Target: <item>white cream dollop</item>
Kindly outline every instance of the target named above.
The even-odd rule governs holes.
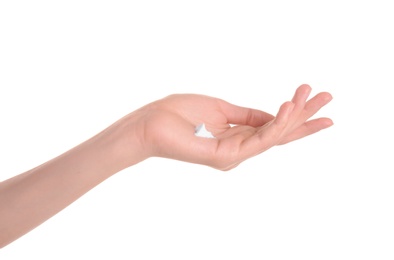
[[[203,123],[199,125],[195,128],[195,135],[200,137],[211,138],[215,138],[212,134],[212,133],[207,130],[204,123]]]

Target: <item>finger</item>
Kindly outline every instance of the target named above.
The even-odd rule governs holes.
[[[274,120],[258,129],[256,133],[243,140],[243,142],[241,143],[239,151],[241,160],[243,160],[260,153],[268,149],[273,146],[278,144],[282,137],[287,125],[288,119],[295,105],[289,101],[282,104]]]
[[[273,123],[279,126],[284,126],[287,122],[291,113],[293,112],[295,105],[293,102],[288,101],[281,105],[281,106],[277,114]]]
[[[291,101],[294,103],[294,107],[292,115],[293,119],[291,120],[289,124],[290,126],[297,121],[298,115],[300,115],[304,108],[307,100],[312,89],[311,88],[309,85],[303,84],[297,88]]]
[[[294,128],[292,129],[296,129],[300,126],[306,121],[314,115],[324,106],[329,103],[332,99],[332,95],[326,92],[321,92],[315,96],[306,103],[304,108],[298,117],[297,120],[293,126]]]
[[[219,160],[215,161],[215,168],[226,169],[230,169],[245,160],[251,157],[261,153],[279,143],[283,135],[283,131],[286,129],[287,121],[295,105],[289,101],[282,104],[275,118],[268,123],[256,129],[256,128],[244,126],[237,126],[230,129],[218,139],[217,148],[215,149],[220,158],[227,158],[224,160]]]
[[[305,84],[299,86],[296,90],[292,100],[293,103],[296,104],[296,108],[299,107],[304,107],[306,101],[311,92],[311,88],[309,85]]]
[[[332,97],[330,93],[326,92],[321,92],[308,101],[305,106],[304,110],[306,111],[305,114],[306,119],[310,118],[312,116],[317,112],[324,106],[329,103],[332,99]]]
[[[331,119],[327,118],[320,118],[312,120],[306,122],[300,126],[292,132],[284,137],[280,142],[279,145],[281,145],[303,138],[307,136],[315,133],[319,131],[327,128],[333,125],[333,123]]]
[[[274,116],[268,113],[255,109],[238,106],[225,101],[221,100],[220,104],[221,112],[225,115],[227,119],[229,124],[234,124],[247,125],[256,127],[257,126],[261,126],[272,120]]]

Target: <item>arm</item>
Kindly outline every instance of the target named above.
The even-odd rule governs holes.
[[[115,173],[137,162],[140,157],[136,152],[134,155],[129,152],[134,148],[123,145],[132,141],[125,140],[127,128],[127,121],[123,119],[107,129],[81,144],[59,156],[35,168],[0,183],[0,248],[4,246],[26,233],[57,213],[88,191]],[[136,151],[141,150],[135,147]]]
[[[311,90],[309,86],[303,85],[296,90],[293,100],[283,103],[276,116],[255,109],[240,107],[216,98],[193,94],[173,95],[151,103],[125,116],[95,136],[61,155],[35,168],[0,183],[0,247],[3,247],[25,234],[59,212],[87,192],[114,174],[122,170],[150,157],[162,157],[205,165],[222,170],[230,170],[249,158],[257,155],[276,145],[284,144],[317,132],[332,125],[332,121],[328,118],[308,119],[331,100],[331,95],[323,91],[307,101]],[[203,122],[216,138],[203,138],[194,136],[194,127]]]

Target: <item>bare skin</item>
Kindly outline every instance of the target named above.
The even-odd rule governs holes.
[[[282,145],[315,133],[332,125],[332,120],[328,118],[309,119],[333,99],[329,93],[322,92],[307,100],[312,89],[307,85],[301,85],[296,91],[291,101],[284,102],[275,116],[259,110],[236,106],[218,98],[192,94],[175,94],[153,102],[125,116],[85,142],[37,167],[0,183],[0,249],[22,236],[56,214],[103,181],[118,172],[151,157],[161,157],[210,166],[216,169],[227,171],[237,166],[244,161],[263,152],[276,145]],[[203,122],[216,138],[203,138],[194,135],[194,128]]]

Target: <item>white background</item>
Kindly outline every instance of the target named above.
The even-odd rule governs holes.
[[[236,104],[276,113],[280,104],[291,98],[296,87],[303,83],[311,84],[313,96],[321,91],[329,91],[335,99],[315,116],[331,117],[336,125],[312,136],[284,146],[276,147],[245,162],[232,171],[222,172],[203,166],[156,158],[145,161],[121,172],[101,184],[54,217],[0,251],[0,259],[251,259],[394,259],[394,201],[393,132],[394,42],[393,37],[394,11],[388,1],[170,1],[1,1],[0,6],[0,159],[0,179],[4,180],[39,165],[87,139],[124,115],[147,103],[173,93],[199,93],[219,97]]]

